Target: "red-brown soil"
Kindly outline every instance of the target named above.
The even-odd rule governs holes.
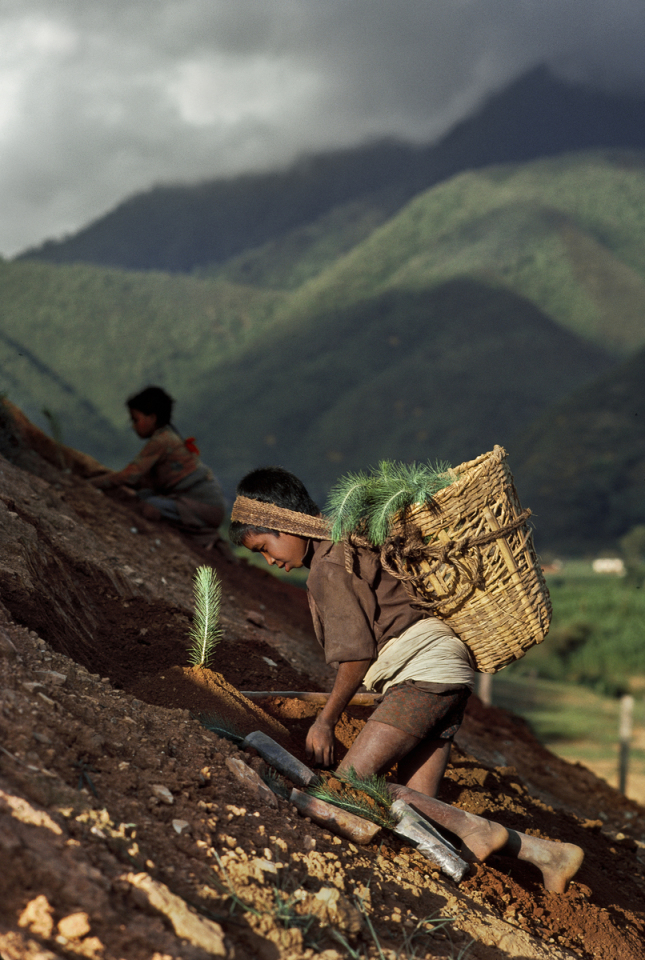
[[[141,520],[130,505],[97,492],[84,478],[93,465],[66,451],[73,472],[61,472],[44,441],[38,455],[24,447],[9,450],[14,463],[0,457],[0,956],[3,960],[89,957],[98,960],[196,960],[210,956],[245,958],[365,957],[586,958],[645,960],[645,812],[580,766],[567,764],[539,745],[523,720],[472,699],[440,797],[522,831],[578,844],[586,851],[583,866],[565,894],[546,893],[534,868],[498,856],[475,868],[459,887],[387,831],[360,848],[301,818],[293,806],[236,777],[236,758],[261,771],[261,759],[209,731],[196,718],[214,716],[244,734],[260,728],[303,759],[304,734],[318,708],[280,697],[252,704],[239,690],[328,690],[333,680],[312,636],[305,592],[247,564],[230,562],[222,552],[200,552],[165,527]],[[203,562],[215,566],[223,582],[223,636],[210,670],[190,667],[187,653],[194,569]],[[350,708],[337,729],[341,756],[369,714],[366,708]],[[417,923],[433,917],[434,931]]]

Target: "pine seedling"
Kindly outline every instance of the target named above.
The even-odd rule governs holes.
[[[414,463],[410,464],[382,461],[377,470],[370,491],[370,498],[367,522],[367,530],[369,541],[378,546],[382,545],[388,536],[393,518],[412,505],[421,505],[430,502],[435,494],[453,480],[448,473],[449,466],[444,463]]]
[[[331,535],[332,541],[337,542],[350,533],[357,532],[366,513],[369,496],[368,492],[371,480],[370,476],[362,472],[354,474],[349,474],[339,480],[330,491],[328,503],[328,511],[333,520]]]
[[[345,783],[353,789],[364,793],[381,806],[388,810],[393,803],[385,777],[375,774],[369,777],[361,777],[352,765],[347,771],[337,771],[334,776],[343,783]]]
[[[60,466],[63,471],[66,467],[65,457],[63,451],[63,438],[61,424],[58,416],[44,406],[42,412],[49,424],[53,440],[56,446],[57,458]]]
[[[192,645],[189,652],[189,662],[195,667],[207,667],[215,648],[221,639],[222,631],[219,622],[219,617],[221,601],[221,584],[214,569],[206,566],[199,566],[196,571],[193,583],[194,588],[195,606],[193,621],[189,636]]]
[[[393,828],[396,824],[395,819],[390,815],[389,810],[390,800],[386,809],[379,804],[370,803],[369,794],[364,799],[359,795],[338,792],[329,787],[326,783],[322,782],[307,788],[306,792],[312,796],[338,807],[346,811],[371,821],[385,828]],[[342,779],[336,775],[336,779]]]

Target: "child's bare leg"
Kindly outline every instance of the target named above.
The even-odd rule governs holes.
[[[401,783],[429,796],[435,796],[447,765],[450,753],[451,741],[444,739],[422,740],[391,725],[375,721],[368,721],[357,737],[338,769],[342,771],[353,767],[360,776],[365,777],[386,772],[397,762]]]
[[[443,778],[450,755],[452,740],[438,739],[422,741],[403,758],[398,762],[398,778],[400,783],[418,792],[435,798]]]
[[[492,854],[502,849],[509,839],[509,832],[499,824],[450,805],[405,786],[392,784],[389,789],[394,799],[401,799],[416,809],[435,824],[448,830],[462,840],[461,855],[468,861],[482,861]]]
[[[410,752],[420,743],[418,738],[388,724],[369,720],[358,735],[338,768],[341,772],[353,768],[359,776],[366,778],[386,771]]]
[[[498,852],[503,856],[510,856],[532,864],[541,870],[546,891],[564,893],[569,882],[581,866],[584,856],[583,850],[574,844],[551,841],[508,830],[508,843]]]

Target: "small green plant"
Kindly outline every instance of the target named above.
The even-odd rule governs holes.
[[[294,908],[298,902],[297,898],[284,892],[277,883],[271,884],[274,901],[272,908],[254,906],[239,895],[219,855],[215,851],[215,858],[223,878],[218,877],[215,871],[211,871],[211,882],[214,888],[229,899],[229,917],[233,918],[237,910],[243,914],[247,913],[259,918],[263,916],[270,916],[285,929],[296,928],[301,931],[306,944],[318,953],[320,947],[319,936],[321,932],[319,918],[313,914],[296,911]]]
[[[401,929],[402,943],[395,953],[389,950],[387,956],[393,960],[416,960],[420,956],[419,951],[423,951],[422,955],[428,956],[428,939],[454,922],[453,917],[431,916],[417,921],[415,925],[411,930]],[[354,902],[357,908],[362,915],[371,938],[379,960],[386,960],[386,956],[380,942],[378,934],[365,903],[361,897],[355,897]],[[347,940],[338,930],[330,929],[329,932],[333,939],[343,946],[351,960],[366,960],[367,955],[352,947]],[[471,948],[474,941],[471,940],[457,955],[456,960],[463,960],[467,952]]]
[[[214,887],[222,894],[230,898],[229,905],[229,915],[233,917],[237,908],[243,913],[249,913],[257,917],[262,916],[262,911],[257,909],[249,903],[239,896],[224,866],[218,853],[214,851],[214,856],[223,877],[222,881],[213,870],[211,873],[211,880]]]
[[[329,494],[326,511],[332,522],[331,537],[335,542],[353,533],[363,535],[375,546],[381,546],[389,535],[393,518],[410,506],[429,503],[437,492],[453,482],[448,463],[401,463],[393,461],[381,461],[376,469],[369,473],[349,474],[338,481]]]
[[[351,787],[352,789],[360,791],[366,794],[381,806],[388,810],[391,806],[393,801],[388,788],[386,778],[377,774],[367,777],[361,777],[352,765],[348,770],[335,773],[337,779]]]
[[[373,822],[383,827],[390,829],[396,825],[396,820],[388,813],[392,802],[383,777],[374,776],[369,778],[362,778],[357,775],[354,769],[350,768],[346,773],[335,773],[335,778],[349,787],[350,791],[342,794],[323,782],[309,787],[306,792],[313,796]]]
[[[219,617],[221,601],[221,584],[214,569],[206,566],[199,566],[196,571],[193,583],[194,587],[195,609],[192,626],[189,634],[192,645],[189,654],[189,660],[192,665],[198,667],[207,667],[215,648],[221,639],[222,633],[219,621]]]

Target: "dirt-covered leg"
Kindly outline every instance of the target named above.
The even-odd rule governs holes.
[[[542,873],[545,888],[550,891],[561,893],[565,892],[569,882],[581,866],[584,856],[583,850],[575,844],[551,841],[523,834],[513,830],[508,830],[508,843],[499,851],[500,855],[513,857],[535,865]]]
[[[386,772],[419,744],[419,739],[403,731],[388,724],[370,720],[363,727],[338,768],[341,771],[353,768],[360,777],[367,777]]]
[[[422,741],[403,758],[398,762],[398,780],[407,787],[430,797],[436,797],[439,786],[443,778],[450,755],[452,740],[438,739]]]
[[[407,803],[439,827],[444,827],[462,840],[461,855],[467,861],[483,861],[493,853],[497,852],[508,842],[509,832],[501,825],[470,813],[459,808],[451,806],[417,791],[398,784],[391,784],[389,789],[394,799],[401,799]]]
[[[431,797],[435,796],[439,785],[443,777],[450,754],[451,741],[446,739],[420,740],[416,737],[388,724],[369,720],[359,734],[339,767],[341,771],[353,767],[360,776],[368,777],[374,774],[384,774],[398,762],[399,779],[407,786]]]

